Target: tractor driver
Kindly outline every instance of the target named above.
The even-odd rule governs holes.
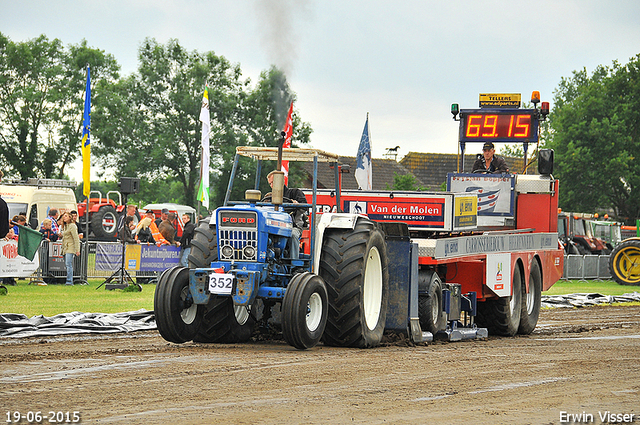
[[[299,254],[300,238],[302,234],[302,229],[304,226],[304,218],[306,211],[301,208],[297,208],[291,213],[293,221],[292,242],[290,248],[290,255],[291,259],[299,259]],[[300,189],[294,188],[289,188],[285,184],[282,197],[290,199],[292,203],[301,203],[306,204],[308,202],[304,193]],[[268,183],[273,189],[273,175],[276,171],[275,170],[270,172],[267,176]]]
[[[490,142],[485,142],[483,146],[483,151],[482,156],[478,155],[478,160],[477,158],[473,165],[472,172],[482,172],[499,174],[500,173],[510,173],[506,162],[503,158],[495,155],[494,143]]]

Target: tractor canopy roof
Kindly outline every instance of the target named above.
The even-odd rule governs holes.
[[[282,148],[282,160],[300,162],[313,162],[316,157],[318,162],[336,162],[340,159],[338,154],[329,153],[318,149],[304,148]],[[241,146],[236,148],[236,154],[239,155],[259,160],[278,160],[278,147],[261,147]]]

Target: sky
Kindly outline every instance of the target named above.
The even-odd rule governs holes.
[[[244,76],[257,83],[260,73],[274,64],[284,70],[297,99],[295,106],[301,119],[312,126],[311,147],[355,157],[368,113],[373,158],[382,158],[389,148],[398,147],[398,161],[409,152],[457,153],[458,124],[450,114],[451,103],[458,103],[461,109],[477,108],[479,93],[521,93],[523,101],[529,101],[532,90],[540,90],[542,99],[553,104],[553,94],[562,78],[569,78],[576,69],[591,72],[599,65],[611,65],[614,60],[624,64],[640,52],[640,2],[636,0],[544,0],[444,1],[416,0],[395,1],[373,0],[209,0],[113,0],[97,2],[73,0],[24,1],[0,0],[0,31],[14,41],[25,41],[44,34],[50,39],[58,38],[66,45],[87,40],[89,46],[112,54],[121,66],[121,76],[137,72],[137,49],[147,36],[163,43],[176,38],[186,50],[212,51],[241,66]],[[466,153],[480,152],[480,146],[470,146]],[[70,175],[79,177],[80,165]]]

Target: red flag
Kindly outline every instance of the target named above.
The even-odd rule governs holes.
[[[284,126],[285,140],[282,148],[291,148],[292,128],[292,121],[293,103],[292,101],[288,113],[287,119]],[[284,179],[285,185],[288,185],[289,161],[283,161],[282,162],[281,169],[284,173]]]

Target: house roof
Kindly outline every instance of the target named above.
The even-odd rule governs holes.
[[[438,190],[447,177],[447,173],[458,171],[458,154],[452,154],[424,153],[414,152],[410,152],[402,158],[400,162],[404,167],[415,175],[425,186],[431,190]],[[507,163],[511,172],[522,171],[524,162],[522,158],[518,158],[504,157]],[[465,155],[464,162],[464,170],[470,173],[473,164],[476,159],[476,155]]]
[[[388,190],[394,186],[394,175],[404,176],[411,173],[416,179],[416,184],[428,190],[435,191],[441,190],[441,186],[447,180],[447,173],[458,171],[458,154],[450,154],[410,152],[398,162],[392,159],[372,158],[372,164],[373,190]],[[356,157],[340,156],[339,163],[349,165],[349,173],[342,173],[342,189],[351,189],[355,190],[359,188],[355,179]],[[334,188],[334,170],[327,163],[318,163],[318,188]],[[524,167],[523,158],[504,157],[512,172],[521,172]],[[307,176],[302,187],[312,188],[313,164],[308,162],[301,165]],[[465,155],[465,171],[470,172],[477,155]],[[527,174],[532,174],[535,167],[530,167]]]
[[[372,158],[372,190],[388,190],[393,187],[395,174],[401,176],[412,173],[401,164],[391,159]],[[355,178],[356,161],[356,157],[340,156],[340,163],[345,164],[349,166],[349,173],[342,173],[342,189],[348,190],[349,189],[357,190],[359,188]],[[324,164],[318,163],[318,188],[335,188],[334,180],[335,172],[328,164]],[[312,187],[313,163],[304,163],[302,167],[308,176],[303,187]],[[417,185],[424,186],[424,184],[414,175]]]

